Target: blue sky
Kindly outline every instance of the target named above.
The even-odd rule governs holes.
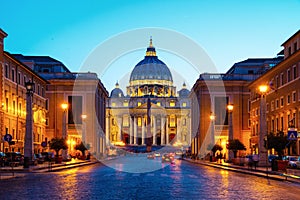
[[[90,53],[100,44],[112,37],[126,31],[148,27],[154,27],[172,30],[187,36],[203,48],[214,63],[219,72],[225,72],[236,62],[252,57],[274,57],[282,49],[281,44],[299,29],[300,15],[299,16],[300,0],[294,0],[282,1],[278,0],[262,1],[257,0],[247,1],[208,1],[196,0],[182,1],[170,0],[158,1],[154,0],[134,1],[115,0],[105,1],[60,1],[56,0],[48,1],[41,1],[37,0],[25,1],[10,0],[1,2],[1,7],[6,9],[1,9],[0,28],[9,34],[5,41],[5,50],[11,53],[21,53],[25,55],[49,55],[61,61],[72,71],[80,71],[83,63]],[[115,71],[113,66],[105,75],[99,75],[102,81],[108,90],[112,90],[114,84],[125,72],[129,72],[144,56],[146,49],[126,55],[113,63],[122,66],[124,70],[118,74],[119,69]],[[181,74],[179,65],[183,66],[184,61],[174,58],[166,53],[158,51],[158,57]],[[184,77],[190,86],[195,82],[199,74],[193,73]],[[155,47],[159,48],[159,44],[155,43],[155,38],[153,38]],[[148,45],[148,37],[145,41],[145,49]],[[117,44],[114,48],[118,48]]]

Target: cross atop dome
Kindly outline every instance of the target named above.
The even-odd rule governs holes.
[[[152,40],[152,36],[150,36],[150,43],[148,48],[147,49],[146,53],[146,57],[156,57],[156,52],[154,47],[153,46]]]

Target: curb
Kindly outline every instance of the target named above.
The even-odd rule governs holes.
[[[270,171],[268,172],[270,173],[266,173],[266,171],[258,170],[250,170],[238,167],[232,166],[225,166],[221,164],[205,163],[207,162],[188,160],[190,159],[182,159],[185,161],[195,164],[203,165],[221,169],[227,170],[240,173],[257,176],[260,177],[266,178],[279,181],[286,181],[295,183],[300,184],[300,179],[298,178],[293,177],[287,174],[274,174],[274,172]]]

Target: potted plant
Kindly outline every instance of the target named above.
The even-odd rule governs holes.
[[[234,154],[234,158],[232,162],[235,164],[244,165],[244,161],[240,160],[242,159],[237,159],[237,152],[240,150],[246,150],[246,149],[243,143],[241,142],[237,139],[232,139],[234,140],[229,140],[227,145],[227,149],[230,150],[232,150]]]
[[[62,148],[64,150],[68,149],[68,147],[66,143],[66,140],[62,138],[54,138],[50,141],[49,146],[50,144],[50,149],[53,149],[56,153],[55,157],[55,161],[56,163],[60,163],[62,162],[62,158],[63,157],[59,156],[59,152]]]

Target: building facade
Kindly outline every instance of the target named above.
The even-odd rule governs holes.
[[[233,139],[238,139],[245,145],[248,150],[250,146],[249,139],[251,133],[249,121],[250,117],[249,103],[250,93],[248,88],[248,84],[276,65],[282,60],[282,55],[275,58],[257,58],[249,59],[236,63],[224,74],[215,74],[207,73],[201,74],[199,78],[194,85],[190,96],[192,103],[191,115],[192,117],[192,134],[196,136],[193,140],[191,149],[193,154],[203,157],[209,152],[213,144],[219,144],[223,149],[221,153],[228,159],[228,150],[226,149],[226,145],[229,139],[229,134],[232,130]],[[233,110],[229,111],[226,106],[230,104],[233,106]]]
[[[0,100],[1,104],[0,123],[0,130],[1,140],[0,151],[7,152],[12,151],[24,153],[24,142],[26,122],[26,89],[25,84],[29,81],[34,83],[33,103],[32,107],[33,119],[33,148],[35,153],[42,152],[44,148],[40,144],[48,138],[46,127],[46,116],[47,112],[46,99],[46,86],[48,83],[45,79],[41,77],[29,67],[22,63],[10,53],[4,51],[4,38],[8,35],[0,29],[0,63],[1,67],[0,74]],[[4,141],[3,138],[5,134],[9,134],[13,137],[11,142]]]
[[[152,145],[165,145],[188,146],[191,140],[190,129],[190,101],[188,97],[189,91],[184,83],[182,89],[176,95],[176,88],[173,84],[173,78],[171,73],[166,64],[157,58],[156,51],[152,44],[152,40],[150,40],[150,44],[147,49],[145,58],[138,63],[131,72],[129,83],[126,89],[126,94],[121,90],[117,82],[116,88],[112,90],[107,106],[106,117],[107,137],[112,145],[146,145],[147,138],[151,140]],[[151,112],[151,116],[147,115],[147,111]]]
[[[251,110],[250,114],[251,124],[251,147],[253,152],[258,152],[258,143],[260,132],[260,109],[261,104],[260,101],[262,97],[258,89],[260,85],[268,85],[268,90],[266,94],[266,115],[265,119],[267,123],[267,133],[277,133],[281,131],[286,135],[289,129],[292,128],[296,130],[299,129],[300,123],[300,91],[299,87],[300,69],[300,30],[282,44],[283,48],[284,60],[249,85],[251,92],[250,100],[251,104]],[[286,155],[300,155],[300,142],[299,137],[294,140],[289,142],[285,151]],[[275,154],[274,150],[268,152]]]
[[[40,76],[48,80],[49,84],[47,85],[46,96],[48,104],[47,123],[47,127],[46,131],[50,138],[59,137],[59,138],[63,137],[65,130],[67,135],[68,153],[74,155],[76,151],[74,148],[76,144],[82,142],[89,146],[89,151],[95,156],[100,157],[105,154],[105,109],[106,101],[108,97],[108,93],[102,83],[98,78],[96,73],[86,72],[88,73],[71,73],[63,63],[47,56],[25,56],[18,54],[16,57],[27,65],[32,67]],[[65,109],[62,105],[66,105]]]

